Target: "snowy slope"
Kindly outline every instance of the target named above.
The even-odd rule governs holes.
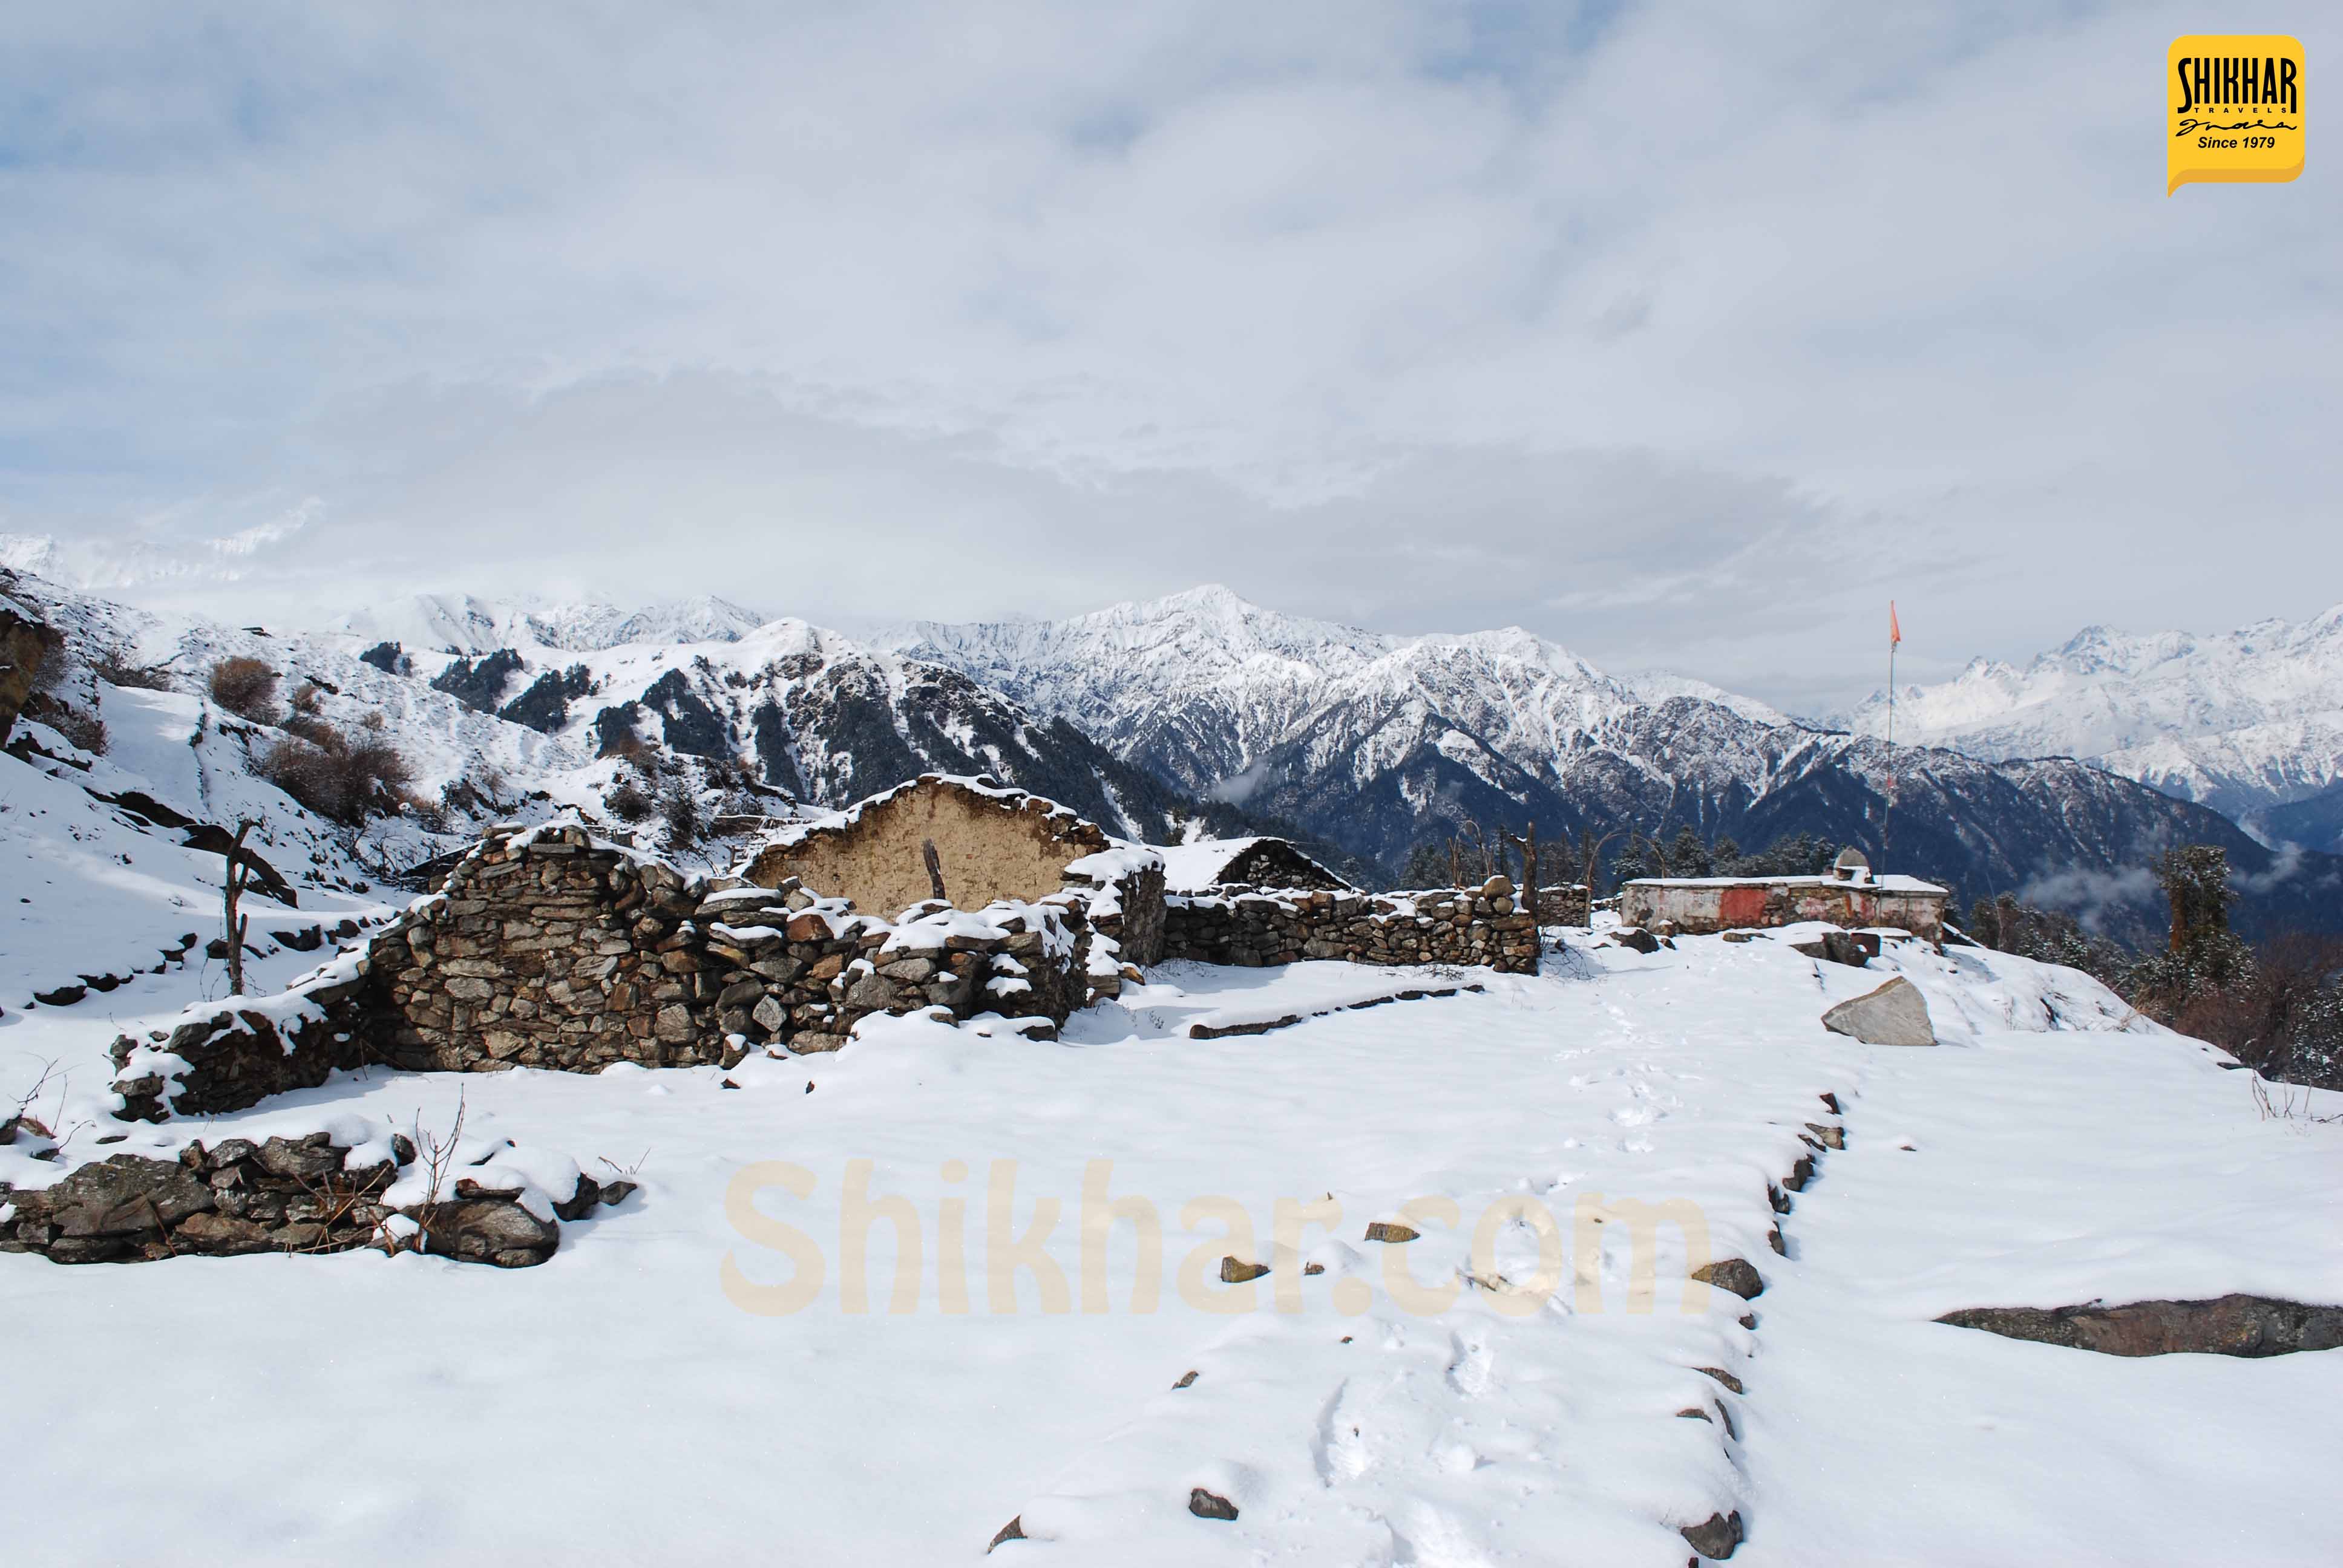
[[[410,1256],[261,1257],[73,1269],[0,1255],[16,1419],[0,1425],[0,1464],[26,1496],[10,1543],[27,1561],[829,1563],[1683,1564],[1685,1525],[1739,1513],[1744,1562],[2312,1563],[2328,1554],[2338,1355],[2123,1362],[1936,1325],[1949,1308],[2256,1292],[2343,1301],[2342,1127],[2259,1120],[2246,1082],[2197,1044],[2141,1023],[2087,977],[2001,955],[1892,947],[1873,973],[1812,963],[1778,940],[1686,940],[1651,955],[1576,943],[1535,978],[1474,974],[1486,991],[1328,1015],[1267,1036],[1197,1041],[1152,1021],[1235,1000],[1285,1011],[1279,971],[1168,974],[1045,1044],[915,1019],[874,1021],[840,1055],[700,1070],[349,1076],[204,1125],[207,1142],[328,1115],[445,1130],[462,1098],[469,1133],[633,1169],[639,1194],[573,1227],[545,1266],[509,1273]],[[62,1126],[88,1117],[104,1040],[165,1021],[170,999],[127,991],[0,1021],[0,1094],[12,1101],[44,1060],[73,1070],[40,1104]],[[1946,1043],[1902,1052],[1825,1033],[1816,1015],[1892,970],[1923,986]],[[1684,1287],[1690,1234],[1658,1225],[1648,1293],[1637,1292],[1633,1203],[1688,1205],[1714,1255],[1753,1261],[1766,1288],[1754,1302]],[[133,1416],[243,1456],[237,1464],[146,1464],[122,1507],[123,1423]],[[1813,1127],[1845,1130],[1785,1214],[1768,1201]],[[820,1285],[793,1305],[776,1225],[798,1231],[821,1257]],[[1084,1265],[1083,1194],[1126,1204]],[[118,1152],[165,1152],[188,1132],[136,1127]],[[1408,1217],[1423,1234],[1406,1244],[1365,1241],[1366,1222]],[[56,1172],[0,1148],[0,1180],[40,1183]],[[1221,1282],[1226,1256],[1271,1265],[1252,1287]],[[1229,1502],[1234,1520],[1192,1513],[1195,1488]],[[1315,1215],[1280,1242],[1279,1201]],[[850,1221],[850,1184],[880,1201]]]
[[[2080,758],[2237,817],[2311,796],[2343,782],[2343,605],[2300,624],[2271,619],[2212,637],[2171,632],[2134,635],[2096,626],[2022,666],[1979,658],[1950,682],[1898,689],[1895,711],[1898,739],[1949,746],[1988,759],[2059,755]],[[1868,699],[1849,719],[1849,728],[1875,735],[1885,727],[1885,693]]]
[[[1007,783],[1060,799],[1125,837],[1177,839],[1196,809],[1071,726],[1032,715],[953,669],[870,648],[796,618],[766,621],[714,598],[629,612],[605,606],[528,607],[451,597],[412,599],[321,632],[223,626],[196,618],[157,618],[30,576],[9,578],[35,613],[65,631],[83,669],[109,660],[167,683],[195,722],[214,666],[226,658],[257,658],[277,675],[277,716],[305,689],[317,718],[351,735],[370,725],[409,763],[423,813],[373,820],[343,849],[370,876],[447,851],[492,820],[577,812],[598,821],[634,821],[689,860],[727,861],[733,850],[721,841],[672,842],[666,803],[688,797],[699,821],[750,830],[764,821],[844,805],[929,770],[995,774]],[[246,774],[283,732],[230,718],[225,726]],[[140,699],[88,686],[104,719]],[[1244,825],[1222,810],[1224,831]]]

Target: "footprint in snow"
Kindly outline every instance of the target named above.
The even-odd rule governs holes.
[[[1491,1380],[1493,1356],[1485,1342],[1477,1337],[1468,1341],[1460,1333],[1451,1333],[1452,1360],[1447,1371],[1448,1381],[1457,1392],[1469,1397],[1477,1397],[1486,1391]]]

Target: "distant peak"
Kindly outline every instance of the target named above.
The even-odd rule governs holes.
[[[1192,609],[1257,614],[1265,613],[1261,607],[1246,599],[1223,584],[1209,583],[1154,600],[1142,608],[1165,610]]]

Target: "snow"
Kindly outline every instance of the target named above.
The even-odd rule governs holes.
[[[2207,638],[2177,631],[2136,635],[2094,626],[2022,666],[1979,658],[1950,681],[1897,688],[1895,716],[1897,737],[1906,742],[1951,746],[1987,759],[2069,755],[2234,815],[2260,806],[2302,799],[2343,780],[2343,605],[2302,623],[2271,619]],[[1849,728],[1875,736],[1885,729],[1886,695],[1879,692],[1846,718]]]
[[[331,1125],[465,1130],[543,1193],[579,1169],[641,1182],[639,1196],[573,1226],[545,1266],[508,1272],[412,1256],[271,1257],[74,1269],[0,1256],[16,1421],[0,1435],[0,1466],[44,1508],[18,1511],[11,1547],[26,1559],[397,1563],[499,1553],[523,1561],[662,1561],[772,1553],[798,1561],[970,1562],[1012,1516],[1028,1535],[999,1562],[1682,1563],[1680,1525],[1737,1508],[1750,1529],[1736,1563],[2318,1561],[2343,1357],[2122,1362],[1933,1325],[1948,1308],[2255,1292],[2343,1301],[2343,1127],[2258,1120],[2247,1081],[2207,1048],[2137,1020],[2086,976],[1996,954],[1893,943],[1868,971],[1814,962],[1780,944],[1684,938],[1654,954],[1574,946],[1534,977],[1469,973],[1485,991],[1319,1016],[1264,1036],[1189,1040],[1196,1018],[1307,1011],[1420,977],[1317,963],[1242,972],[1170,964],[1048,1043],[928,1016],[870,1020],[840,1054],[659,1071],[354,1074],[195,1128],[135,1129],[120,1148]],[[33,1060],[69,1062],[65,1121],[87,1111],[106,1039],[168,1022],[153,994],[131,990],[0,1021],[1,1088],[22,1092]],[[1695,1204],[1715,1256],[1754,1261],[1768,1286],[1751,1309],[1718,1292],[1684,1307],[1687,1239],[1657,1226],[1656,1298],[1634,1308],[1628,1200]],[[1892,971],[1922,986],[1946,1045],[1900,1052],[1826,1035],[1818,1014]],[[240,1462],[142,1465],[138,1508],[118,1507],[122,1423],[133,1415]],[[1144,1305],[1140,1224],[1125,1213],[1083,1270],[1085,1184],[1095,1204],[1143,1198],[1163,1234],[1159,1295]],[[1845,1126],[1770,1249],[1767,1186],[1804,1154],[1806,1123]],[[985,1244],[996,1179],[1012,1241],[1045,1231],[995,1311]],[[847,1191],[869,1196],[868,1292],[850,1289],[839,1230]],[[823,1280],[800,1309],[779,1312],[793,1270],[776,1223],[819,1245]],[[450,1483],[450,1432],[493,1446],[494,1484]],[[1216,1271],[1223,1254],[1272,1264],[1244,1312]],[[891,1311],[900,1214],[920,1236],[916,1291]],[[1403,1246],[1363,1241],[1366,1221],[1404,1218],[1423,1234]],[[1197,1485],[1240,1505],[1233,1523],[1188,1513]],[[963,1238],[964,1297],[940,1269],[948,1225]],[[780,1480],[742,1484],[741,1463],[777,1465]],[[1293,1222],[1331,1198],[1338,1223]]]
[[[1161,850],[1166,865],[1166,892],[1177,894],[1202,894],[1213,891],[1229,864],[1264,839],[1257,836],[1222,839],[1201,839]]]
[[[1186,1035],[1192,1030],[1226,1030],[1370,1006],[1411,994],[1454,993],[1469,987],[1485,987],[1493,970],[1449,966],[1370,966],[1314,959],[1275,969],[1243,969],[1173,960],[1152,968],[1147,984],[1126,987],[1116,1003],[1074,1020],[1069,1027],[1082,1036],[1120,1027],[1126,1014],[1146,1034]]]
[[[1012,1516],[1028,1534],[1001,1563],[1682,1563],[1680,1525],[1738,1509],[1751,1533],[1735,1562],[2311,1562],[2329,1558],[2343,1355],[2120,1362],[1934,1324],[1946,1309],[2258,1292],[2343,1302],[2343,1123],[2265,1118],[2221,1053],[2146,1023],[2087,976],[1987,951],[1891,940],[1865,970],[1813,961],[1780,940],[1683,938],[1650,955],[1573,941],[1535,976],[1308,963],[1255,970],[1169,963],[1040,1042],[1013,1017],[870,1019],[841,1052],[702,1070],[345,1075],[238,1113],[156,1128],[112,1121],[110,1041],[149,1038],[222,992],[219,967],[163,950],[216,930],[219,861],[96,797],[135,789],[201,822],[260,815],[263,851],[298,889],[298,910],[251,895],[254,1006],[282,1017],[306,1005],[291,988],[348,956],[276,950],[269,930],[388,915],[357,847],[251,775],[242,738],[192,693],[104,690],[108,757],[25,726],[53,759],[0,756],[0,1114],[22,1105],[55,1133],[0,1145],[0,1182],[44,1186],[85,1159],[326,1129],[377,1158],[391,1132],[466,1131],[460,1157],[542,1212],[585,1171],[639,1181],[639,1196],[572,1225],[543,1267],[508,1272],[418,1256],[262,1257],[74,1269],[0,1254],[15,1420],[0,1427],[0,1466],[20,1495],[9,1546],[24,1561],[667,1561],[783,1554],[794,1561],[970,1562]],[[1360,717],[1438,709],[1422,681],[1461,668],[1536,742],[1632,719],[1604,678],[1516,632],[1441,640],[1445,665],[1341,629],[1275,621],[1219,589],[1079,628],[1145,660],[1195,647],[1242,650],[1225,693],[1265,693],[1249,723],[1319,688],[1313,658],[1382,688]],[[571,738],[531,736],[357,663],[334,638],[276,639],[44,599],[84,637],[191,669],[246,648],[344,687],[328,716],[390,711],[433,777],[501,758],[558,808],[609,777]],[[750,668],[835,646],[804,623],[769,623],[729,642],[631,644],[584,656],[624,696],[664,668]],[[1754,1261],[1768,1286],[1755,1303],[1682,1290],[1695,1237],[1654,1226],[1651,1292],[1637,1292],[1634,1203],[1689,1202],[1713,1256]],[[1922,990],[1942,1046],[1895,1051],[1825,1033],[1819,1014],[1895,973]],[[1145,1201],[1162,1236],[1160,1292],[1145,1311],[1141,1223],[1118,1220],[1084,1268],[1084,1196]],[[914,916],[890,947],[1000,931],[1012,916],[1063,940],[1048,902]],[[1778,1225],[1766,1189],[1808,1151],[1806,1127],[1835,1122],[1846,1137]],[[793,1265],[772,1243],[783,1221],[820,1242],[823,1279],[797,1311],[776,1312]],[[1768,775],[1849,739],[1790,729],[1721,765]],[[849,1190],[872,1197],[867,1293],[851,1291],[840,1229]],[[72,1007],[24,1006],[30,993],[99,970],[131,978]],[[996,1311],[986,1241],[1037,1238]],[[920,1238],[909,1312],[890,1311],[900,1215]],[[1368,1221],[1403,1219],[1423,1233],[1403,1246],[1363,1240]],[[1192,1486],[1238,1503],[1233,1523],[1191,1516]],[[1219,1282],[1224,1255],[1272,1266],[1251,1288]],[[1197,1040],[1189,1032],[1298,1017],[1272,1033]],[[125,1508],[125,1432],[147,1434]],[[1482,991],[1358,1006],[1470,983]]]

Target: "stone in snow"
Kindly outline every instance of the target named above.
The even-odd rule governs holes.
[[[1923,995],[1908,980],[1898,976],[1874,990],[1829,1009],[1821,1018],[1825,1028],[1870,1044],[1895,1046],[1933,1046],[1937,1043]]]

